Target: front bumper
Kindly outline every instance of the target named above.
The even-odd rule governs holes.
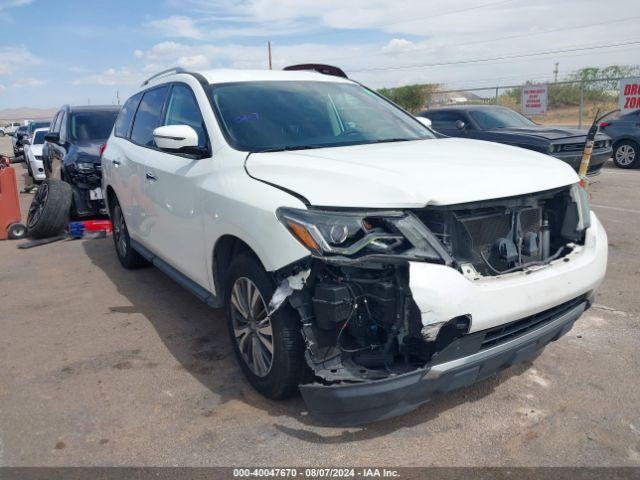
[[[502,370],[532,357],[549,343],[556,340],[569,331],[575,322],[591,303],[586,296],[576,304],[559,312],[541,326],[512,339],[488,348],[478,350],[486,334],[478,332],[451,344],[425,368],[385,379],[361,384],[323,385],[317,384],[301,385],[300,390],[310,413],[322,423],[339,426],[356,426],[401,415],[415,409],[438,395],[467,386],[496,374]]]
[[[611,157],[613,152],[611,147],[609,147],[593,151],[587,173],[588,176],[592,176],[599,175],[603,166]],[[582,152],[576,153],[554,153],[552,156],[567,163],[577,172],[579,168],[582,158]]]

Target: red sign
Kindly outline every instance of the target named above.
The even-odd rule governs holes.
[[[640,109],[640,78],[637,77],[620,80],[620,84],[619,107],[622,112],[628,112],[633,110]]]

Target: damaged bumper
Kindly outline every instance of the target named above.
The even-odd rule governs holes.
[[[311,414],[317,419],[329,425],[344,426],[360,425],[397,416],[411,411],[438,395],[467,386],[496,374],[506,368],[530,358],[549,343],[556,340],[569,331],[575,322],[591,303],[587,297],[581,297],[570,305],[556,311],[539,326],[511,339],[487,348],[483,348],[490,331],[477,332],[452,344],[433,360],[431,365],[408,373],[394,376],[381,380],[357,384],[326,385],[314,384],[300,386],[300,391]]]

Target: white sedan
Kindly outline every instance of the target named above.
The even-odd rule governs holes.
[[[49,129],[47,128],[41,128],[35,130],[28,143],[25,144],[24,149],[25,153],[24,155],[28,170],[35,183],[39,183],[46,178],[42,158],[42,153],[44,142],[44,137]]]

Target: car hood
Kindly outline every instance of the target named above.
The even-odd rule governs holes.
[[[35,144],[30,146],[29,145],[29,150],[33,155],[37,156],[41,156],[42,154],[43,148],[43,144]]]
[[[546,155],[524,149],[488,142],[463,139],[447,138],[441,139],[351,146],[294,151],[254,153],[249,155],[246,162],[247,172],[253,177],[291,191],[306,198],[310,204],[318,206],[383,208],[420,207],[427,205],[447,205],[513,196],[547,190],[578,182],[578,177],[569,165]]]
[[[106,140],[97,140],[95,141],[87,141],[79,142],[73,145],[72,152],[74,156],[78,160],[90,162],[99,163],[99,151],[102,144],[106,143]]]
[[[574,142],[581,142],[585,141],[587,131],[571,128],[547,126],[533,126],[524,128],[501,128],[497,129],[483,130],[485,132],[497,135],[512,136],[521,136],[536,137],[542,139],[551,141],[564,140],[570,140]],[[607,137],[599,133],[599,136]]]

